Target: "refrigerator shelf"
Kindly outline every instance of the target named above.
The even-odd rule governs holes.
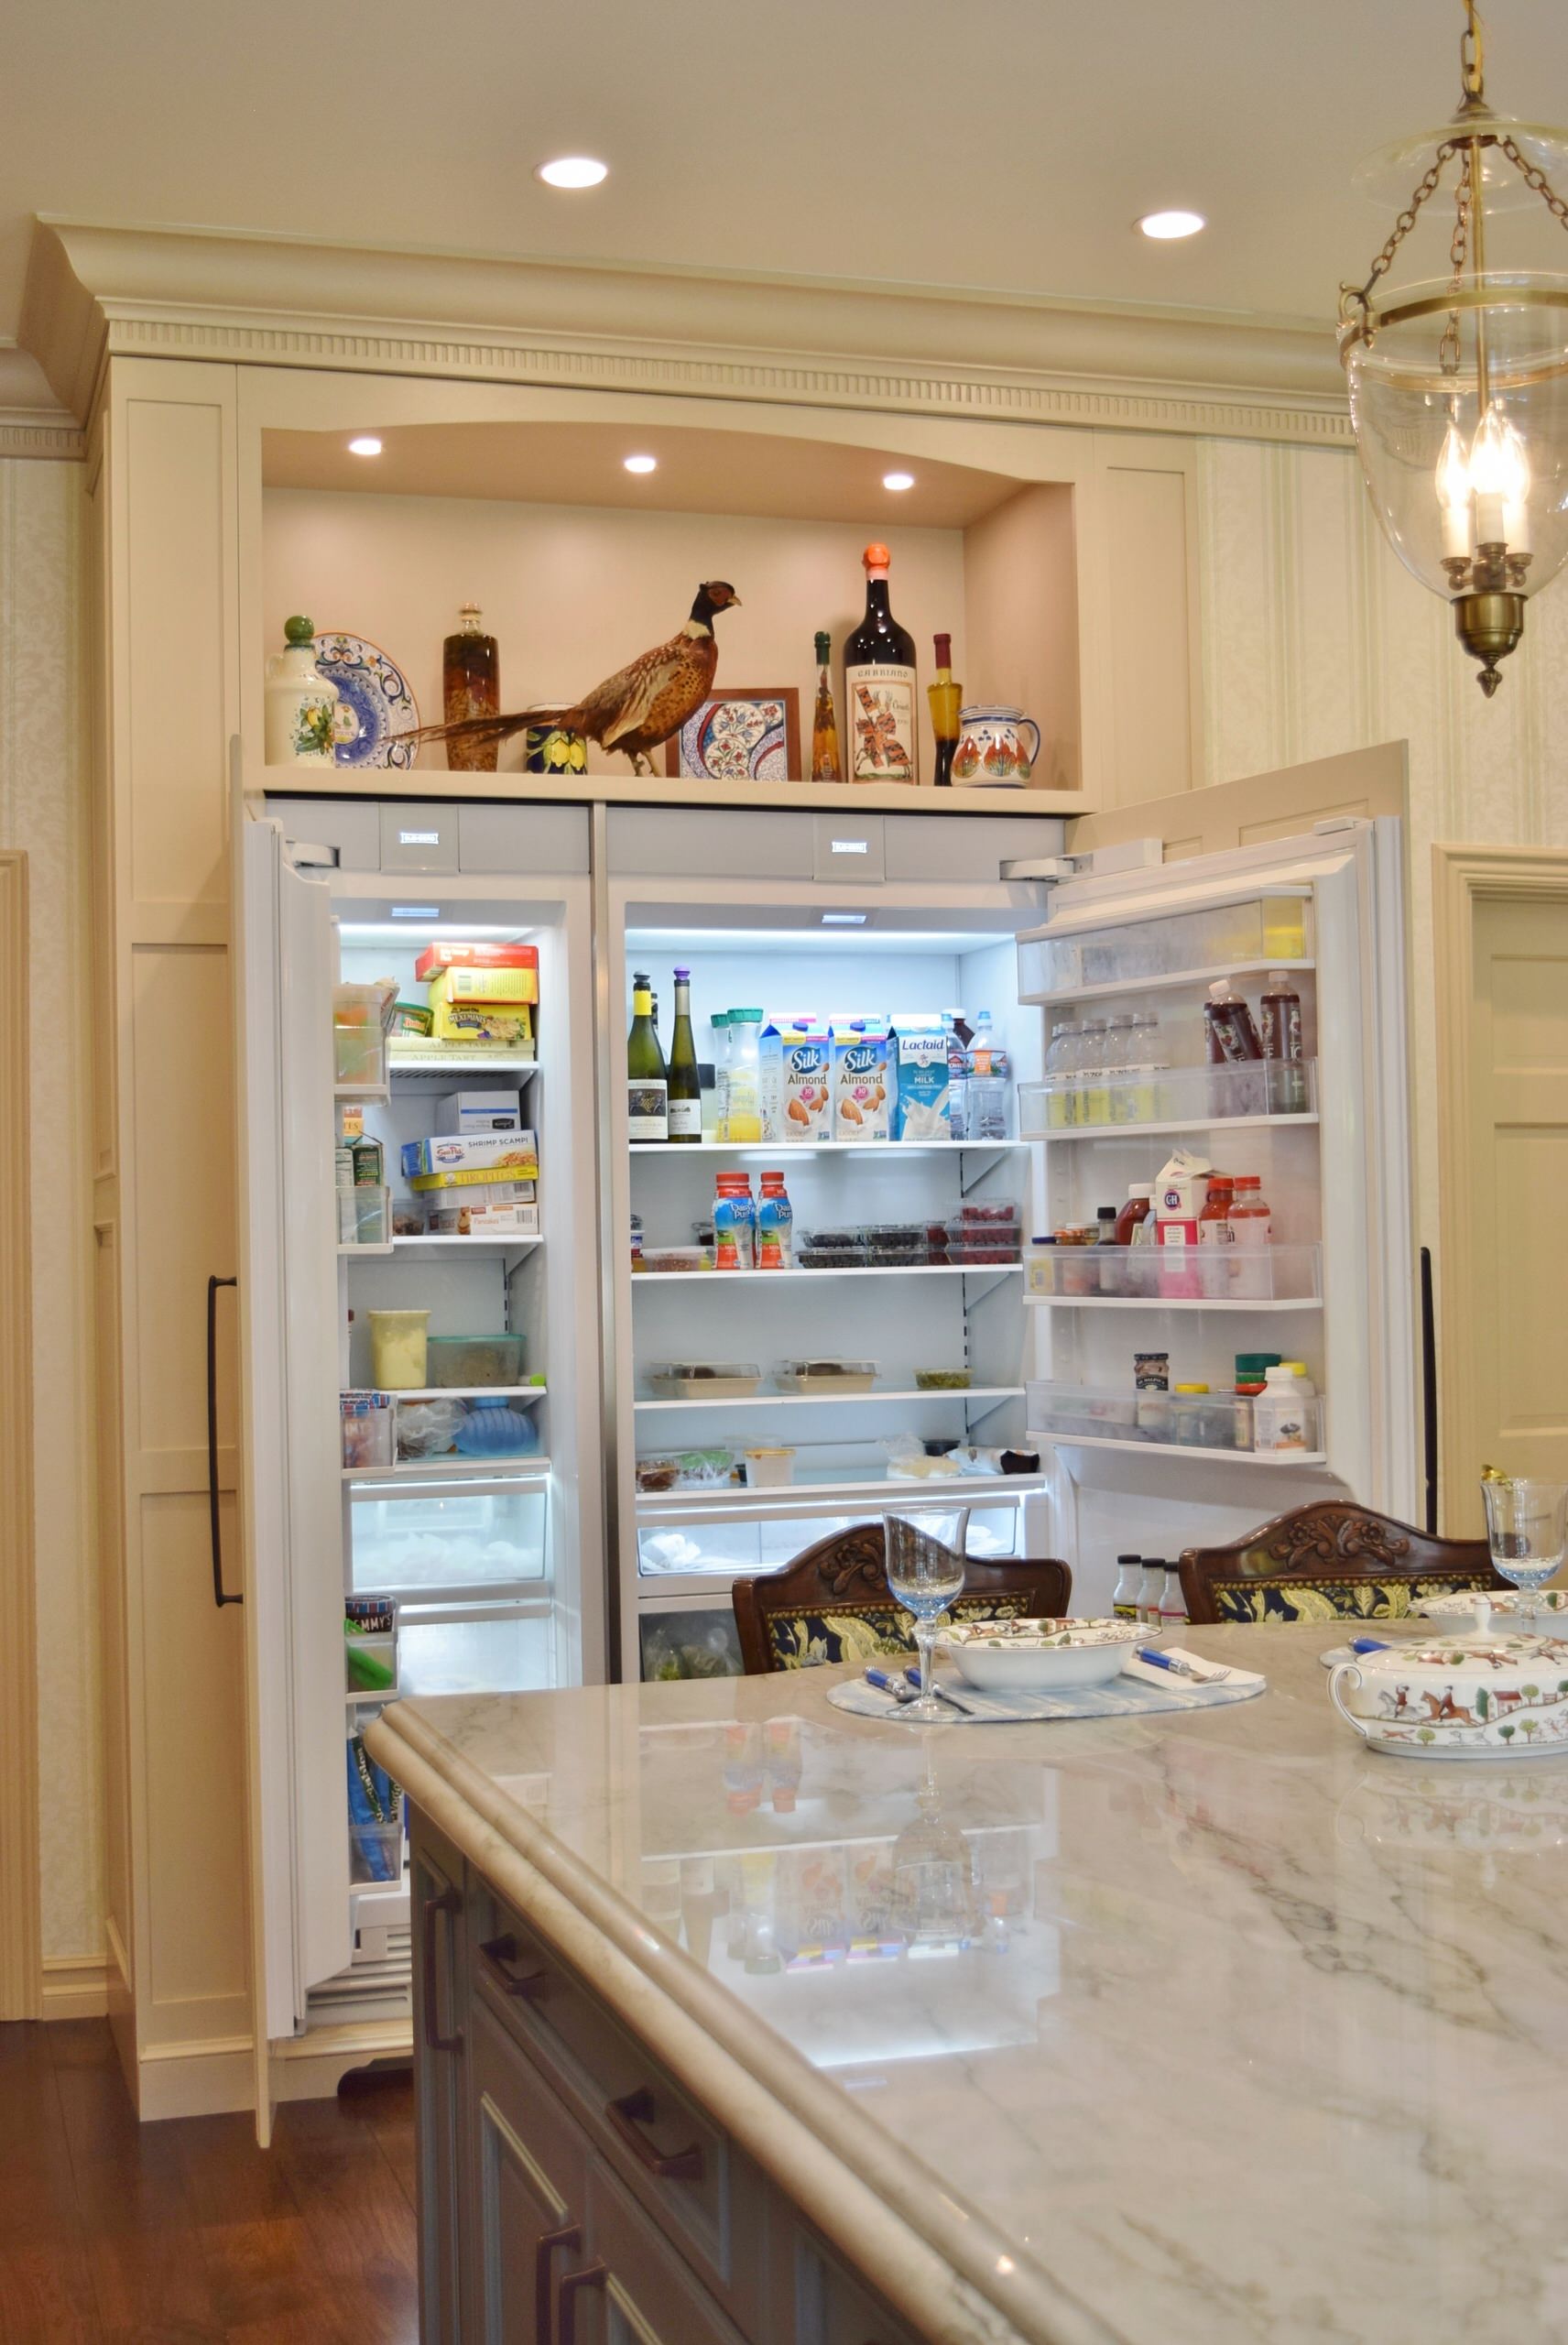
[[[1045,1486],[1045,1476],[1038,1472],[1001,1476],[918,1478],[884,1477],[838,1480],[798,1480],[788,1485],[755,1488],[727,1485],[637,1495],[637,1517],[645,1522],[681,1521],[698,1510],[726,1509],[751,1515],[789,1513],[795,1502],[809,1503],[843,1498],[874,1497],[887,1502],[895,1511],[962,1496],[974,1506],[993,1505]]]
[[[502,1076],[521,1085],[538,1074],[538,1061],[531,1057],[466,1053],[438,1053],[431,1051],[388,1057],[389,1074],[400,1089],[439,1090],[450,1079],[488,1074]]]
[[[387,1104],[390,1098],[390,1089],[387,1083],[336,1082],[333,1088],[334,1101],[341,1103]]]
[[[1276,1470],[1290,1467],[1321,1467],[1328,1463],[1325,1451],[1273,1453],[1119,1439],[1114,1436],[1031,1431],[1024,1438],[1029,1443],[1053,1447],[1070,1447],[1135,1452],[1141,1456],[1175,1460],[1197,1460],[1234,1467],[1258,1466]]]
[[[920,1154],[950,1154],[1011,1151],[1029,1146],[1027,1138],[920,1141],[855,1142],[822,1140],[798,1142],[721,1142],[705,1140],[698,1143],[630,1142],[628,1153],[678,1159],[683,1154],[768,1159],[768,1164],[785,1163],[811,1155],[857,1156],[883,1162]]]
[[[1286,1311],[1320,1311],[1324,1307],[1322,1296],[1258,1298],[1209,1297],[1067,1295],[1029,1292],[1022,1299],[1030,1305],[1166,1313],[1171,1311],[1203,1312],[1276,1313]]]
[[[1266,976],[1274,970],[1294,973],[1312,972],[1316,961],[1298,958],[1273,958],[1259,954],[1238,962],[1219,963],[1172,972],[1109,980],[1056,990],[1019,991],[1019,1002],[1046,1009],[1118,997],[1134,997],[1155,991],[1205,986],[1219,978]]]
[[[632,1278],[633,1292],[699,1281],[713,1286],[726,1286],[745,1281],[760,1281],[773,1285],[847,1278],[879,1279],[966,1275],[979,1277],[1012,1276],[1022,1272],[1024,1263],[1015,1262],[914,1263],[906,1265],[850,1267],[841,1270],[707,1270],[639,1273]]]
[[[398,1463],[391,1467],[341,1468],[341,1479],[347,1485],[417,1484],[421,1481],[468,1480],[541,1481],[548,1478],[551,1469],[550,1459],[536,1453],[475,1458],[458,1456]]]
[[[1220,1066],[1204,1063],[1102,1074],[1094,1078],[1049,1078],[1018,1085],[1019,1129],[1029,1140],[1090,1139],[1123,1133],[1227,1129],[1234,1126],[1317,1124],[1317,1069],[1315,1060],[1282,1061],[1261,1059]],[[1097,1100],[1102,1112],[1091,1119],[1085,1110]]]
[[[1181,1119],[1095,1124],[1078,1127],[1050,1126],[1030,1137],[1039,1141],[1114,1140],[1145,1136],[1179,1135],[1206,1131],[1273,1127],[1281,1128],[1317,1127],[1320,1116],[1315,1112],[1185,1118]]]
[[[403,1389],[392,1391],[391,1397],[395,1404],[408,1402],[422,1402],[446,1398],[506,1397],[530,1402],[545,1396],[548,1388],[544,1383],[513,1386],[456,1387]]]
[[[894,1389],[835,1395],[768,1392],[721,1400],[679,1399],[636,1400],[633,1406],[637,1412],[788,1406],[868,1407],[885,1403],[909,1403],[944,1402],[1000,1401],[1021,1398],[1023,1386],[976,1386],[936,1390]]]

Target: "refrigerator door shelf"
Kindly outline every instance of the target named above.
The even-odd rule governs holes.
[[[1311,885],[1255,886],[1243,895],[1214,890],[1203,903],[1152,912],[1147,905],[1118,910],[1092,899],[1078,909],[1059,896],[1051,921],[1018,937],[1020,999],[1046,1004],[1109,989],[1193,982],[1200,974],[1311,966],[1314,954]]]
[[[1023,1397],[1023,1386],[973,1385],[935,1389],[876,1389],[868,1392],[841,1394],[760,1392],[745,1397],[725,1400],[681,1399],[637,1399],[633,1405],[638,1412],[680,1411],[689,1413],[706,1410],[789,1406],[838,1409],[847,1405],[867,1408],[891,1403],[903,1404],[935,1402],[963,1404],[974,1402],[1001,1402]]]
[[[530,1454],[510,1458],[495,1456],[477,1458],[455,1456],[404,1461],[393,1467],[343,1468],[343,1480],[359,1490],[388,1498],[428,1494],[431,1484],[460,1481],[471,1489],[475,1485],[504,1489],[515,1485],[548,1481],[551,1470],[550,1459]],[[422,1489],[409,1494],[397,1486],[408,1482],[424,1485]]]
[[[754,1516],[737,1520],[705,1517],[638,1529],[638,1583],[670,1587],[686,1578],[699,1581],[754,1575],[784,1567],[808,1546],[866,1520],[865,1509],[851,1513]],[[1023,1553],[1022,1509],[1010,1499],[975,1503],[969,1513],[968,1552],[979,1560],[1001,1562]]]
[[[1086,985],[1047,989],[1028,989],[1021,946],[1019,1001],[1049,1009],[1103,999],[1138,997],[1148,993],[1182,988],[1202,989],[1219,978],[1258,978],[1277,970],[1297,974],[1312,972],[1316,966],[1314,959],[1263,956],[1190,967],[1168,973],[1101,981]]]
[[[1268,1311],[1322,1308],[1321,1249],[1318,1244],[1207,1247],[1059,1245],[1032,1247],[1028,1265],[1027,1301],[1035,1304],[1150,1310]]]
[[[1201,1455],[1227,1463],[1322,1463],[1324,1453],[1317,1447],[1323,1400],[1316,1393],[1302,1402],[1309,1450],[1261,1453],[1251,1446],[1252,1418],[1249,1400],[1226,1389],[1191,1394],[1116,1389],[1041,1379],[1029,1384],[1029,1443],[1149,1449],[1165,1456]]]
[[[1018,1124],[1026,1140],[1113,1139],[1123,1133],[1188,1131],[1245,1126],[1312,1127],[1318,1123],[1315,1061],[1258,1060],[1224,1065],[1191,1065],[1018,1085]],[[1098,1117],[1089,1121],[1089,1108],[1098,1106]]]
[[[990,1139],[875,1142],[848,1142],[829,1140],[795,1142],[733,1143],[704,1140],[698,1143],[642,1141],[628,1143],[631,1156],[659,1156],[679,1161],[683,1152],[737,1159],[764,1159],[770,1164],[791,1162],[811,1155],[866,1158],[874,1162],[903,1159],[918,1155],[950,1155],[1004,1152],[1027,1147],[1029,1135],[1018,1140]]]
[[[633,1292],[699,1280],[714,1288],[744,1281],[764,1281],[774,1285],[809,1280],[814,1283],[832,1279],[973,1276],[977,1277],[1015,1275],[1023,1268],[1021,1261],[1007,1263],[912,1263],[891,1266],[853,1266],[839,1270],[697,1270],[642,1273],[633,1279]]]
[[[1040,1489],[1045,1478],[1038,1472],[1006,1476],[964,1476],[922,1478],[868,1475],[861,1479],[812,1480],[749,1490],[728,1486],[645,1494],[636,1500],[638,1524],[675,1522],[692,1513],[727,1522],[742,1522],[763,1516],[800,1519],[835,1506],[845,1498],[878,1500],[877,1511],[898,1511],[963,1498],[976,1505]]]

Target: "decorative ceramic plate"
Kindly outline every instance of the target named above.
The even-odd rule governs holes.
[[[1465,1591],[1423,1599],[1411,1607],[1412,1613],[1436,1620],[1475,1620],[1477,1594],[1483,1594],[1491,1614],[1506,1617],[1522,1615],[1528,1619],[1532,1607],[1542,1612],[1563,1612],[1568,1609],[1568,1589],[1549,1587],[1537,1590],[1533,1597],[1526,1597],[1516,1591]]]
[[[420,725],[418,706],[407,680],[390,658],[376,646],[354,635],[339,631],[318,631],[313,647],[319,671],[336,685],[340,694],[334,735],[334,759],[340,767],[408,769],[414,765],[419,747],[409,737]]]

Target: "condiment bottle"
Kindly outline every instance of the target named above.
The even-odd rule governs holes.
[[[1125,1620],[1138,1619],[1138,1593],[1142,1572],[1142,1559],[1135,1554],[1123,1554],[1116,1557],[1117,1572],[1112,1600],[1114,1617]]]
[[[1156,1629],[1160,1624],[1166,1568],[1165,1558],[1145,1558],[1137,1603],[1137,1619]]]
[[[933,638],[937,673],[927,690],[935,745],[935,760],[932,780],[934,787],[951,786],[952,763],[959,736],[963,686],[953,679],[951,661],[951,635],[942,633]]]
[[[1172,1416],[1175,1443],[1181,1445],[1204,1446],[1203,1412],[1198,1404],[1210,1390],[1206,1381],[1177,1382],[1174,1388]]]
[[[1164,1587],[1160,1602],[1160,1618],[1161,1628],[1172,1628],[1186,1623],[1189,1617],[1181,1582],[1179,1564],[1168,1563],[1166,1566]]]

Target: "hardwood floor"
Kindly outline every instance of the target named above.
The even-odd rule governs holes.
[[[418,2345],[412,2090],[407,2073],[351,2078],[335,2100],[289,2104],[279,2109],[272,2150],[259,2151],[248,2114],[137,2125],[104,2023],[0,2025],[0,2345]]]

